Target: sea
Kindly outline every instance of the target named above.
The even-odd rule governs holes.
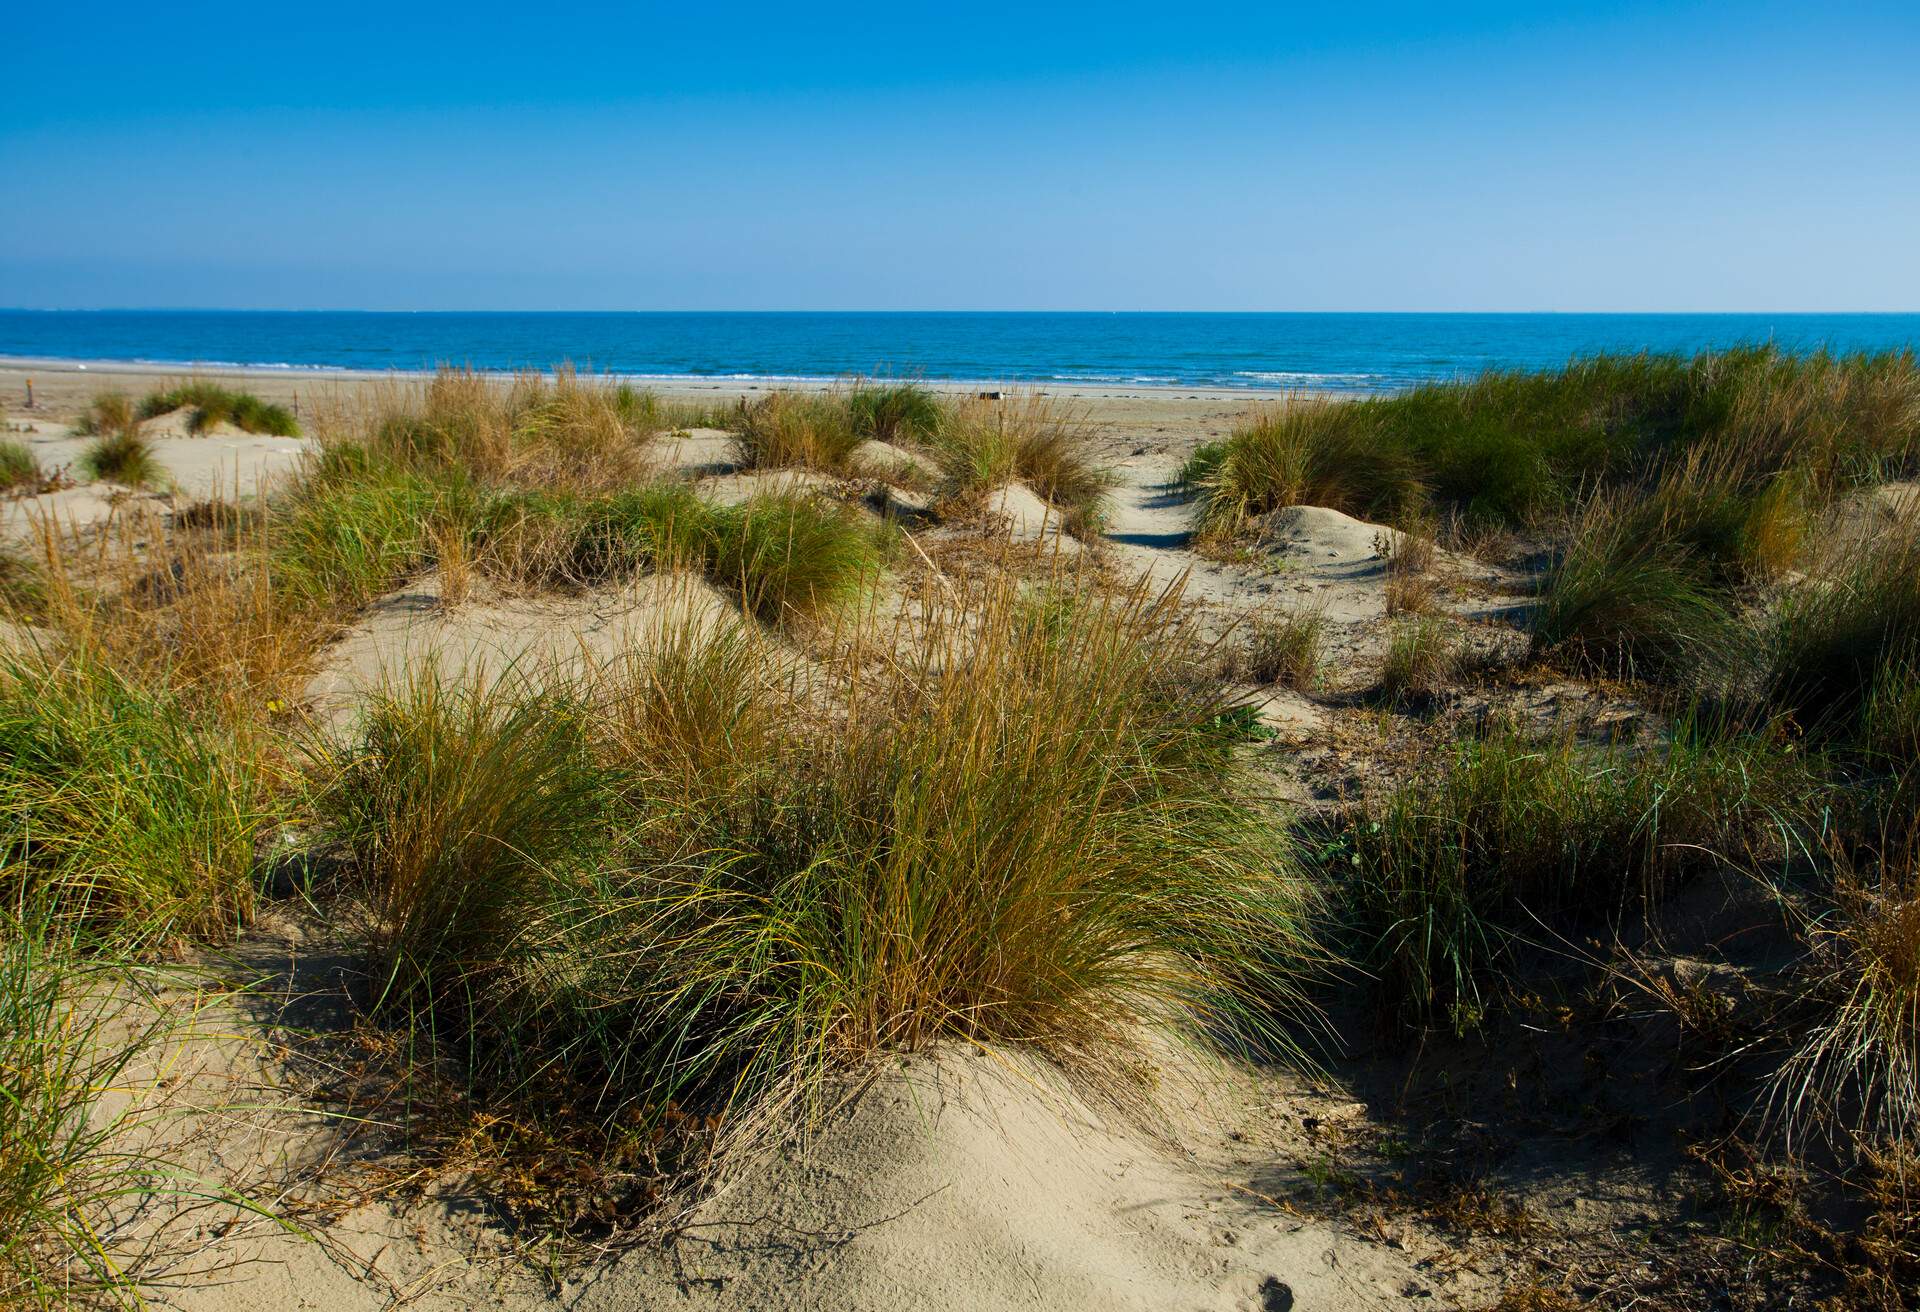
[[[560,365],[642,379],[794,380],[866,376],[1134,388],[1289,389],[1374,393],[1501,368],[1548,368],[1593,351],[1687,352],[1769,342],[1787,350],[1877,350],[1920,346],[1920,314],[1562,314],[1026,312],[417,312],[173,310],[0,310],[0,356],[285,369],[421,370],[447,364],[499,370]]]

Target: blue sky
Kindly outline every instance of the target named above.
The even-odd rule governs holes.
[[[893,308],[1363,310],[1920,310],[1920,5],[1907,4],[1138,6],[491,6],[34,5],[8,19],[9,66],[0,81],[0,305],[393,308]]]

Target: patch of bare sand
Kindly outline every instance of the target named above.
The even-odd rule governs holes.
[[[724,429],[694,428],[660,435],[650,446],[648,452],[650,458],[660,461],[664,470],[689,479],[733,473],[738,469],[737,445],[734,435]]]
[[[796,495],[831,494],[842,486],[841,481],[814,470],[794,468],[735,472],[701,479],[697,486],[701,493],[720,505],[738,505],[761,495],[784,494]]]
[[[649,641],[653,635],[680,622],[715,623],[738,616],[738,607],[711,585],[691,574],[651,575],[617,586],[564,594],[506,595],[481,582],[470,597],[454,605],[445,604],[442,576],[432,572],[372,603],[350,630],[327,649],[306,693],[320,719],[339,726],[369,692],[430,668],[448,677],[487,681],[511,673],[536,677],[549,673],[582,672]]]
[[[402,1305],[435,1310],[478,1306],[611,1312],[650,1307],[792,1309],[1213,1309],[1223,1312],[1296,1308],[1343,1312],[1396,1307],[1417,1289],[1425,1306],[1450,1307],[1485,1292],[1471,1275],[1440,1289],[1411,1244],[1389,1247],[1276,1205],[1254,1186],[1289,1168],[1270,1107],[1297,1103],[1298,1083],[1279,1088],[1249,1074],[1184,1070],[1165,1087],[1152,1131],[1078,1096],[1053,1070],[1020,1055],[954,1046],[929,1055],[892,1059],[808,1136],[742,1163],[728,1186],[698,1206],[670,1246],[648,1245],[567,1270],[557,1285],[544,1282],[475,1217],[475,1201],[446,1197],[361,1203],[305,1237],[253,1221],[219,1250],[222,1260],[240,1263],[223,1282],[190,1281],[167,1292],[163,1304],[191,1312],[247,1312],[264,1307],[359,1312]],[[257,1119],[234,1139],[270,1141],[267,1122]],[[229,1043],[246,1079],[251,1080],[248,1052]]]

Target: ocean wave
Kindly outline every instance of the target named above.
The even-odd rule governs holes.
[[[1367,385],[1389,384],[1396,381],[1393,375],[1368,372],[1260,371],[1237,371],[1231,376],[1267,383],[1308,386],[1341,383]]]

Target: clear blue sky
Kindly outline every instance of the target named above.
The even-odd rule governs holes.
[[[921,308],[1581,310],[1920,310],[1920,4],[1581,4],[903,6],[675,5],[167,5],[22,5],[8,18],[0,108],[0,305],[435,308]]]

